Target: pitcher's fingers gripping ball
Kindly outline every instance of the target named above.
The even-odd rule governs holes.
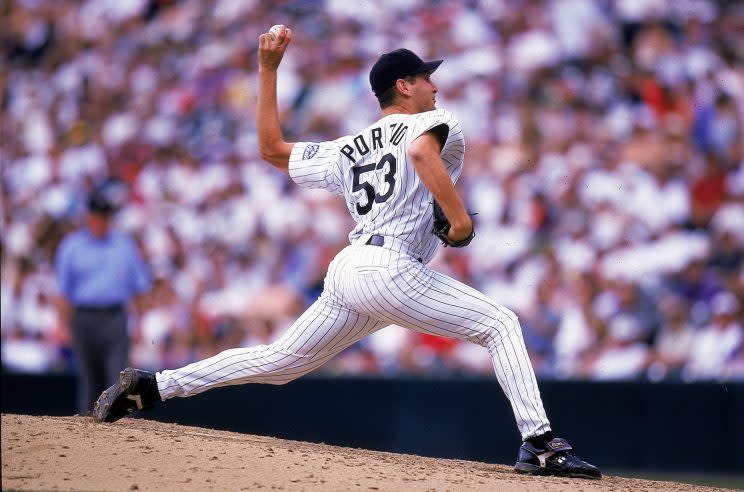
[[[291,29],[287,27],[282,24],[278,24],[271,27],[268,33],[270,37],[270,44],[275,46],[280,49],[284,49],[288,43],[291,39]]]
[[[269,32],[259,35],[258,57],[259,61],[259,70],[264,69],[274,71],[277,69],[292,38],[292,30],[280,24],[272,26]]]
[[[277,39],[282,31],[286,27],[282,24],[279,24],[272,26],[269,31],[273,40]]]

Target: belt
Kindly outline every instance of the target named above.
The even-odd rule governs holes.
[[[366,245],[382,247],[385,245],[385,237],[380,235],[371,235],[365,243]],[[422,264],[422,257],[416,257],[416,260]]]
[[[124,311],[124,304],[113,304],[109,305],[78,305],[74,307],[76,312],[87,313],[118,313]]]

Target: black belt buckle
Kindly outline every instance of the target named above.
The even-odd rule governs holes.
[[[377,235],[373,235],[366,241],[365,245],[379,246],[383,246],[385,241],[384,240],[384,236]]]

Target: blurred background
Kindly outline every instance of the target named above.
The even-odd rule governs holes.
[[[2,359],[4,369],[31,372],[75,370],[67,332],[55,306],[54,254],[63,235],[80,224],[90,188],[110,178],[125,182],[130,201],[116,216],[117,227],[134,235],[153,274],[154,285],[131,323],[133,365],[158,369],[179,366],[227,348],[267,342],[277,337],[319,294],[328,261],[346,244],[351,222],[342,200],[327,193],[302,190],[260,159],[255,141],[256,37],[277,22],[293,27],[294,38],[280,71],[279,97],[288,140],[322,141],[358,131],[377,119],[379,108],[369,88],[368,71],[380,53],[402,46],[445,62],[434,78],[439,88],[438,105],[455,113],[463,124],[467,147],[465,171],[458,187],[477,220],[478,239],[467,250],[443,250],[432,266],[479,289],[519,314],[530,354],[540,379],[744,380],[744,63],[744,4],[714,0],[394,1],[378,2],[126,0],[69,1],[17,0],[2,4],[2,209]],[[490,359],[483,348],[389,328],[360,343],[321,369],[346,374],[492,374]]]
[[[446,60],[432,78],[439,87],[438,106],[454,113],[462,122],[467,146],[464,173],[457,186],[476,219],[477,238],[466,250],[442,250],[431,266],[477,288],[519,314],[530,355],[540,381],[613,381],[735,384],[744,378],[744,3],[719,0],[398,0],[372,1],[144,0],[13,0],[0,4],[1,165],[2,281],[0,287],[3,371],[26,373],[76,373],[67,324],[58,309],[53,258],[63,236],[83,223],[87,193],[102,182],[116,180],[126,186],[129,199],[115,217],[116,227],[134,236],[154,279],[130,321],[132,365],[156,369],[177,367],[227,348],[271,342],[319,295],[328,261],[345,245],[352,224],[342,200],[327,193],[303,190],[259,158],[255,127],[257,36],[281,22],[293,28],[293,41],[281,66],[278,92],[285,135],[289,141],[325,141],[360,130],[377,119],[380,110],[368,84],[368,71],[381,53],[405,46],[425,58]],[[323,367],[320,373],[342,375],[493,377],[486,349],[389,327],[353,346]]]

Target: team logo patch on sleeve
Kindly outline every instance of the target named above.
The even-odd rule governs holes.
[[[315,144],[308,144],[305,149],[303,155],[303,160],[306,160],[311,158],[316,155],[319,149],[319,145]]]

